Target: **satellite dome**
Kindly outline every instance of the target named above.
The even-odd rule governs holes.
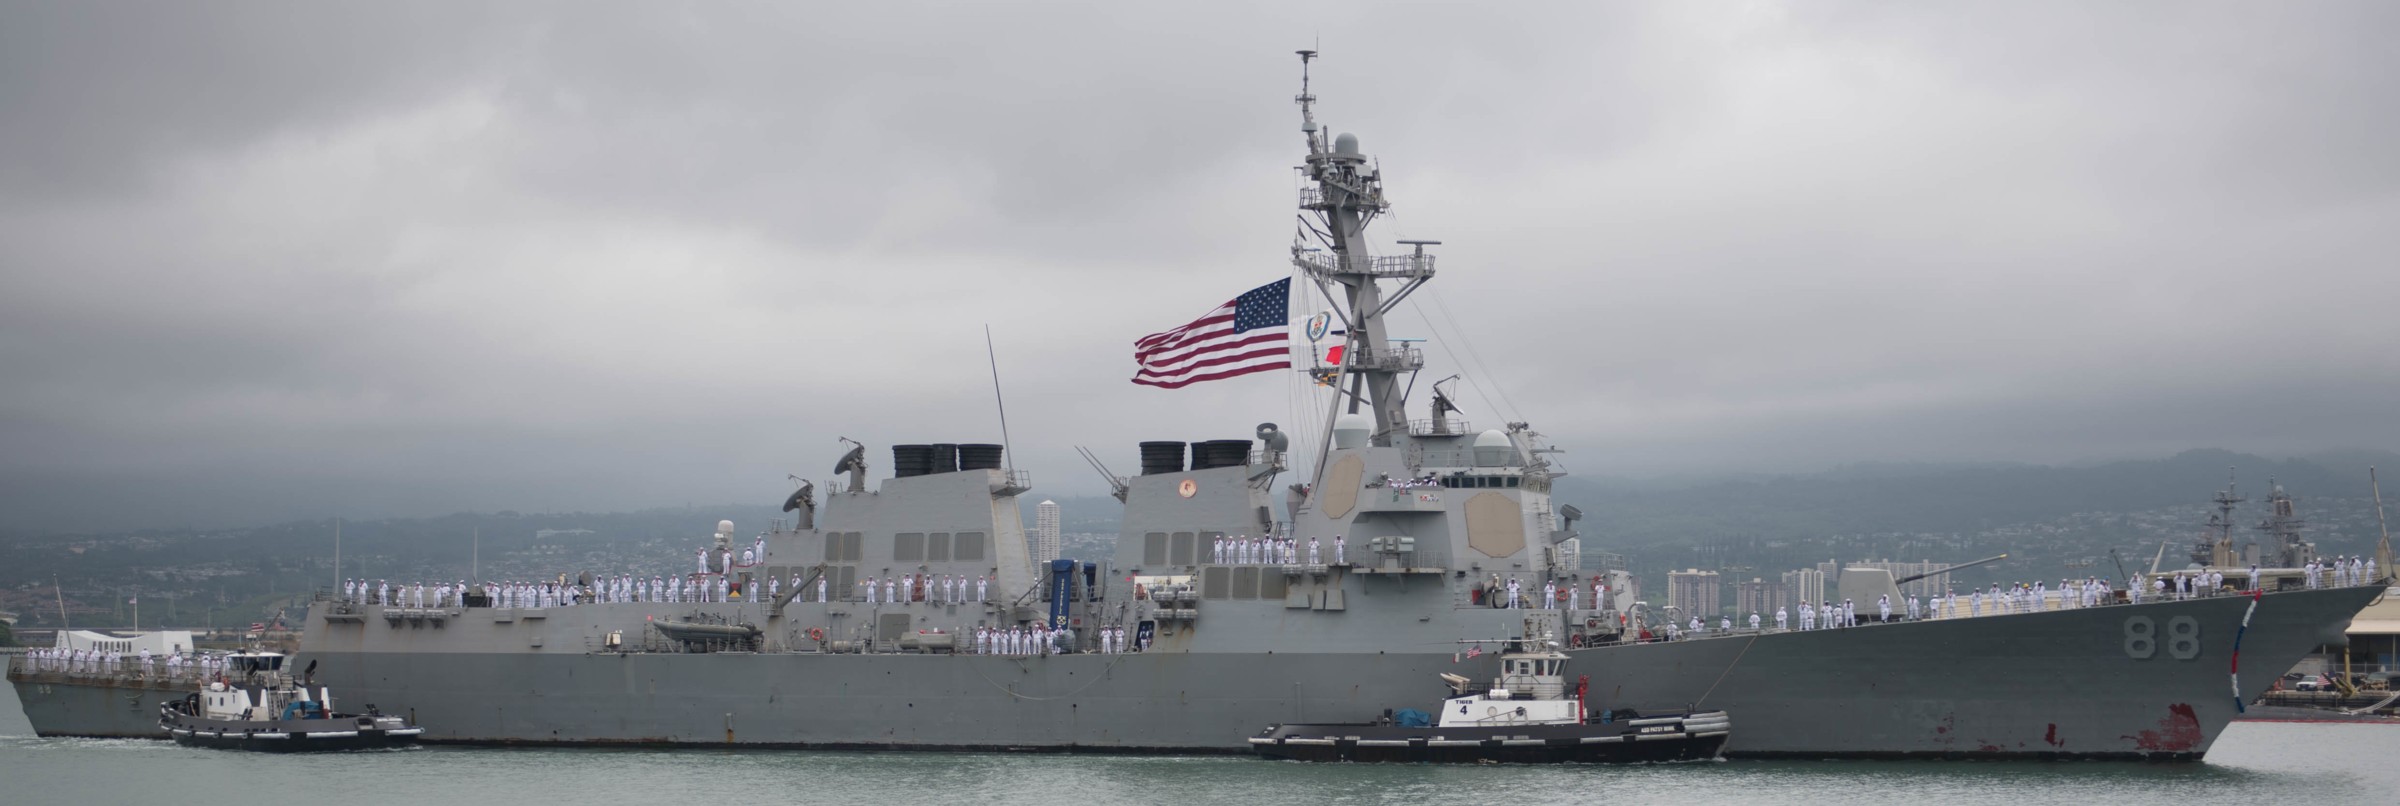
[[[1373,430],[1372,420],[1364,414],[1352,412],[1339,415],[1335,420],[1333,430],[1335,449],[1348,449],[1366,447]]]
[[[717,533],[722,534],[731,534],[734,530],[734,523],[730,520],[720,520],[717,526]]]
[[[1497,429],[1483,431],[1474,438],[1472,451],[1474,455],[1475,465],[1479,467],[1498,467],[1507,465],[1514,456],[1515,449],[1513,444],[1505,433]]]
[[[1337,155],[1356,156],[1360,154],[1358,140],[1355,134],[1345,132],[1340,134],[1335,138],[1334,151]]]

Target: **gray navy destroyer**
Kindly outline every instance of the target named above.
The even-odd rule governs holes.
[[[1526,423],[1474,429],[1438,391],[1427,406],[1407,400],[1425,353],[1386,332],[1385,313],[1436,275],[1430,241],[1373,254],[1366,231],[1388,207],[1379,171],[1353,138],[1320,128],[1305,78],[1298,99],[1307,149],[1298,204],[1310,226],[1291,252],[1296,275],[1339,305],[1341,358],[1316,378],[1337,392],[1315,444],[1293,445],[1267,424],[1251,439],[1143,444],[1140,475],[1112,479],[1124,515],[1113,558],[1032,563],[1018,501],[1033,485],[994,445],[895,445],[893,474],[873,481],[863,445],[843,455],[822,494],[805,484],[744,563],[726,527],[687,579],[751,595],[619,594],[576,606],[479,590],[429,603],[340,594],[312,606],[298,650],[334,688],[422,721],[425,742],[714,745],[1175,753],[1248,751],[1248,739],[1273,724],[1358,722],[1444,696],[1440,677],[1496,678],[1499,662],[1473,643],[1532,630],[1562,637],[1594,710],[1668,708],[1727,712],[1740,725],[1723,748],[1727,756],[1987,756],[2199,758],[2240,709],[2315,646],[2342,641],[2342,628],[2381,588],[2306,589],[1798,631],[1744,630],[1659,641],[1665,621],[1637,603],[1624,570],[1586,571],[1563,561],[1579,512],[1552,502],[1556,449]],[[157,713],[135,689],[19,679],[29,716],[45,735],[141,734]],[[995,651],[994,629],[1014,638],[1034,626],[1050,629],[1037,651]]]

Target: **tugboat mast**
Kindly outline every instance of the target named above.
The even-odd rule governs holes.
[[[1339,299],[1346,333],[1339,365],[1318,372],[1319,379],[1347,397],[1346,410],[1355,414],[1364,409],[1373,419],[1372,445],[1389,446],[1409,429],[1398,376],[1422,369],[1423,353],[1405,343],[1389,341],[1383,317],[1399,302],[1434,276],[1434,258],[1424,250],[1438,241],[1408,241],[1414,251],[1400,256],[1374,257],[1366,247],[1365,228],[1390,205],[1383,195],[1380,173],[1359,150],[1357,137],[1346,132],[1328,139],[1312,113],[1315,96],[1309,91],[1307,67],[1317,52],[1302,49],[1303,85],[1295,100],[1302,110],[1304,136],[1310,149],[1302,170],[1312,186],[1302,188],[1298,204],[1322,249],[1310,247],[1305,237],[1293,246],[1293,260],[1328,299]],[[1379,281],[1398,280],[1403,284],[1386,295]]]

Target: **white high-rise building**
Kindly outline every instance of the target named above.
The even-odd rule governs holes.
[[[1826,601],[1826,573],[1819,568],[1806,568],[1783,573],[1780,580],[1790,597],[1798,602],[1806,602],[1814,605]]]
[[[1060,558],[1061,548],[1061,518],[1060,507],[1054,501],[1044,500],[1036,507],[1036,526],[1031,545],[1032,559],[1037,568],[1045,568],[1049,562]]]

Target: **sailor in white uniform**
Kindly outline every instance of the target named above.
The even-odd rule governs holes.
[[[991,578],[987,575],[978,579],[976,584],[977,602],[982,603],[989,601],[988,594],[988,589]]]
[[[1221,565],[1225,564],[1225,540],[1221,537],[1214,539],[1212,545],[1212,552],[1213,564]]]
[[[1520,594],[1520,581],[1514,578],[1507,580],[1507,608],[1512,609],[1521,609]]]
[[[1696,636],[1704,633],[1705,628],[1699,616],[1695,615],[1690,618],[1689,628],[1690,632]]]
[[[1892,612],[1892,605],[1888,595],[1880,595],[1878,603],[1880,614],[1879,621],[1887,622],[1891,620]]]
[[[1333,549],[1333,565],[1342,565],[1346,564],[1344,558],[1345,544],[1344,537],[1338,533],[1333,540],[1332,551]]]
[[[1321,559],[1320,550],[1321,539],[1317,537],[1312,537],[1309,543],[1308,554],[1308,565],[1317,565],[1321,564],[1320,557]]]
[[[1753,612],[1748,617],[1748,624],[1750,629],[1754,631],[1758,630],[1761,625],[1761,617],[1759,613]]]
[[[1543,609],[1547,610],[1556,608],[1556,586],[1554,582],[1546,581],[1543,587]]]

